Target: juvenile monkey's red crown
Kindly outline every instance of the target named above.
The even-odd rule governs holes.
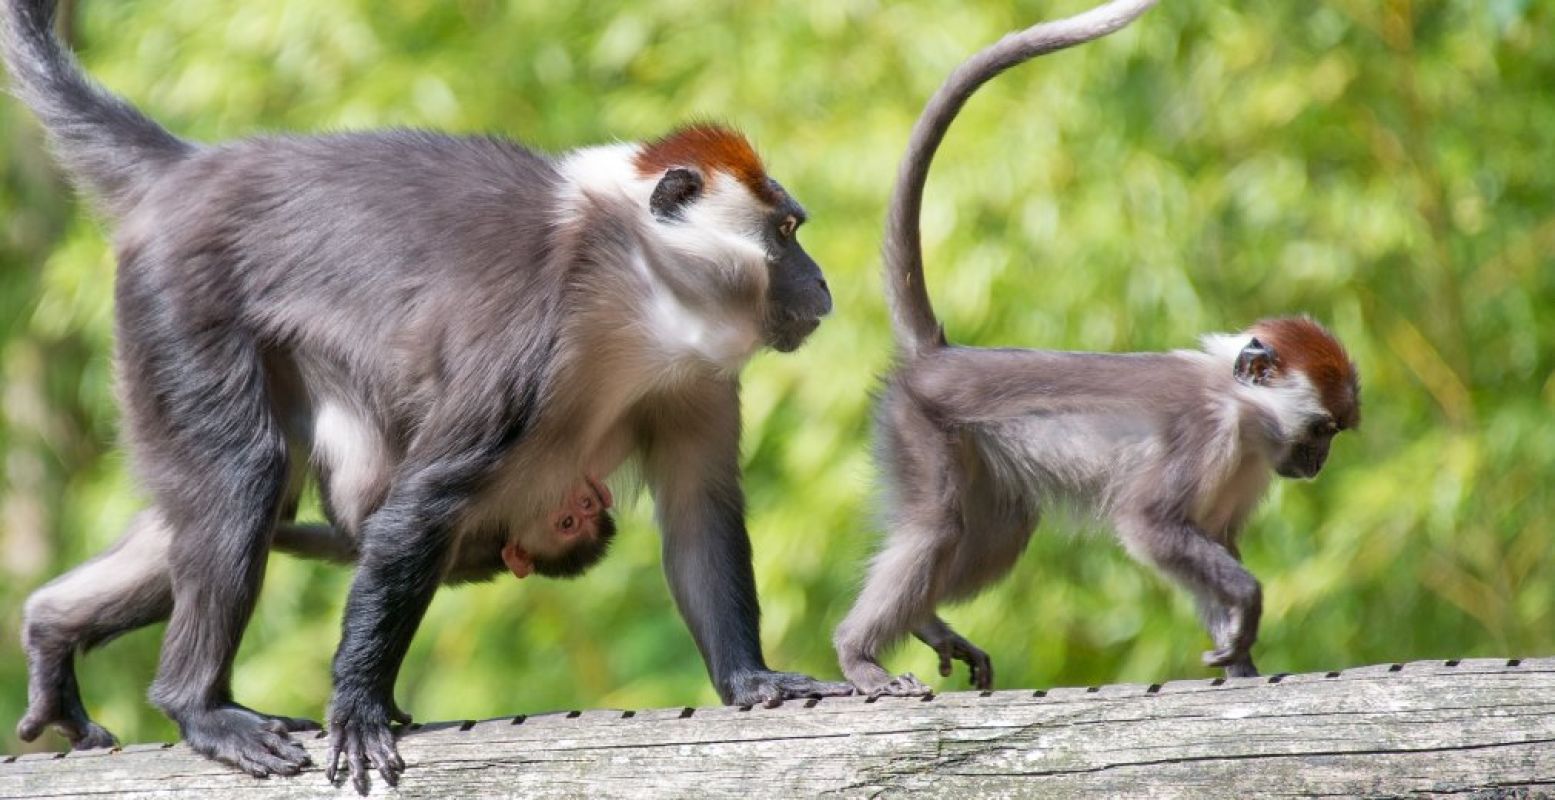
[[[1300,372],[1311,381],[1326,408],[1344,428],[1354,428],[1360,421],[1358,374],[1343,345],[1319,323],[1305,316],[1264,319],[1255,324],[1249,332],[1272,348],[1276,356],[1276,370],[1282,372]]]

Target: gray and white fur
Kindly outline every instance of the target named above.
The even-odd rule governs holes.
[[[83,708],[73,669],[74,653],[156,620],[169,619],[151,699],[172,718],[193,749],[258,776],[296,774],[308,758],[287,734],[316,724],[255,712],[233,700],[232,663],[274,546],[357,564],[333,668],[328,777],[335,781],[342,758],[357,790],[367,792],[371,765],[392,785],[403,768],[389,723],[405,719],[392,698],[400,663],[435,589],[444,581],[486,578],[503,570],[503,544],[519,538],[542,573],[577,574],[604,552],[558,552],[537,524],[583,475],[608,476],[629,459],[639,464],[656,504],[668,583],[722,699],[739,704],[849,691],[847,686],[769,670],[762,655],[739,463],[738,370],[759,348],[796,349],[832,306],[821,272],[793,236],[805,212],[764,170],[742,136],[718,125],[689,126],[654,142],[603,146],[548,157],[498,137],[459,137],[405,130],[308,137],[276,136],[209,145],[182,140],[88,79],[51,31],[52,0],[4,0],[2,41],[13,90],[38,115],[61,162],[116,227],[116,363],[125,437],[139,481],[153,500],[112,548],[33,594],[24,610],[30,708],[17,729],[25,740],[54,725],[79,748],[114,742]],[[322,487],[331,526],[292,525],[300,489],[311,475]]]
[[[1111,522],[1125,549],[1193,593],[1215,646],[1204,660],[1234,675],[1256,675],[1251,653],[1261,613],[1261,589],[1239,560],[1237,535],[1267,486],[1270,472],[1309,478],[1322,466],[1333,434],[1359,422],[1354,368],[1328,332],[1306,318],[1267,319],[1240,335],[1206,337],[1201,352],[1106,354],[959,347],[948,344],[924,288],[919,226],[922,193],[932,156],[958,110],[983,82],[1032,57],[1092,40],[1122,28],[1153,5],[1153,0],[1117,0],[1065,20],[1042,24],[1008,36],[965,62],[934,95],[914,128],[889,211],[884,260],[898,358],[877,409],[877,458],[885,482],[888,532],[851,610],[833,639],[844,674],[857,689],[874,694],[922,694],[930,690],[911,675],[894,676],[879,663],[882,652],[909,632],[939,653],[942,676],[959,660],[969,665],[974,686],[989,690],[995,681],[990,658],[936,615],[939,604],[967,599],[1007,573],[1024,550],[1044,508],[1061,501]]]

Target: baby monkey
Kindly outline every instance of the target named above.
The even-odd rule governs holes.
[[[600,558],[615,534],[614,520],[608,513],[614,501],[608,488],[594,476],[586,475],[583,481],[570,490],[561,508],[547,516],[546,535],[537,543],[527,543],[520,537],[514,537],[503,546],[500,552],[503,563],[516,578],[522,579],[533,573],[549,577],[570,577],[580,573]]]
[[[1238,335],[1206,335],[1201,351],[1112,354],[956,347],[947,342],[924,289],[918,221],[928,164],[956,113],[976,88],[1003,70],[1035,56],[1096,38],[1123,27],[1153,4],[1150,0],[1118,0],[1071,18],[1014,33],[964,63],[931,100],[913,131],[889,210],[884,256],[898,359],[877,409],[877,454],[888,493],[888,537],[872,564],[859,598],[833,637],[843,673],[858,690],[873,694],[925,694],[930,690],[910,674],[894,677],[879,664],[879,653],[910,632],[938,653],[943,676],[957,659],[969,665],[974,687],[991,689],[995,677],[989,656],[950,628],[936,613],[939,604],[968,598],[1007,573],[1026,546],[1044,507],[1056,500],[1110,522],[1127,551],[1192,592],[1214,645],[1203,660],[1233,676],[1257,675],[1251,654],[1262,611],[1261,587],[1239,561],[1238,534],[1274,474],[1311,479],[1325,463],[1334,435],[1359,423],[1357,370],[1336,338],[1304,316],[1263,320]]]
[[[554,578],[576,578],[603,558],[615,536],[616,526],[609,512],[615,502],[609,488],[595,475],[586,475],[569,489],[559,506],[535,520],[535,525],[509,531],[498,539],[478,532],[458,551],[444,580],[450,583],[484,580],[504,566],[519,580],[534,574]],[[275,550],[299,556],[353,565],[358,558],[357,537],[339,525],[319,524],[281,524],[276,531]]]

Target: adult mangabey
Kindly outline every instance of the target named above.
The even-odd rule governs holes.
[[[1264,320],[1240,335],[1206,335],[1202,352],[1107,354],[955,347],[947,343],[924,288],[918,224],[923,188],[931,157],[958,110],[977,87],[1011,65],[1118,30],[1151,6],[1154,0],[1119,0],[1070,18],[1008,36],[963,64],[934,96],[915,127],[892,200],[884,251],[898,362],[887,382],[878,413],[878,454],[889,492],[889,534],[851,611],[836,631],[835,642],[843,671],[856,688],[870,693],[921,694],[929,689],[909,674],[894,678],[877,661],[881,651],[910,631],[939,653],[942,676],[956,659],[968,663],[974,686],[991,689],[994,671],[986,654],[953,631],[935,612],[939,603],[967,598],[1006,573],[1027,545],[1043,504],[1059,498],[1111,521],[1128,552],[1160,570],[1193,593],[1215,646],[1204,661],[1235,676],[1256,675],[1251,653],[1262,607],[1259,584],[1238,561],[1237,533],[1266,488],[1270,468],[1282,476],[1309,478],[1322,468],[1333,435],[1359,423],[1356,371],[1336,339],[1305,317]]]
[[[370,764],[391,784],[403,768],[390,726],[395,680],[407,647],[439,582],[499,573],[510,537],[560,506],[580,475],[607,477],[629,458],[640,463],[663,531],[666,578],[721,697],[731,704],[848,691],[847,686],[769,670],[763,658],[738,462],[738,370],[761,346],[793,351],[832,307],[821,271],[794,238],[805,214],[738,133],[712,124],[687,127],[654,142],[594,147],[549,158],[503,139],[396,130],[321,137],[264,137],[211,146],[181,140],[86,78],[50,29],[53,1],[5,0],[2,38],[14,90],[39,116],[61,161],[117,227],[117,360],[127,441],[151,504],[114,548],[29,600],[24,636],[30,662],[30,710],[19,731],[26,738],[55,723],[80,746],[108,740],[79,707],[71,652],[168,616],[153,701],[172,717],[193,749],[258,776],[296,773],[308,758],[286,734],[309,723],[257,713],[234,702],[229,677],[277,526],[290,520],[306,462],[318,472],[333,525],[354,538],[358,557],[333,670],[328,776],[335,780],[342,757],[357,790],[367,791]]]

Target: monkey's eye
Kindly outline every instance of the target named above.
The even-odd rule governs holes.
[[[571,530],[575,525],[575,520],[571,515],[567,515],[560,523],[559,527],[564,531]]]
[[[783,220],[780,224],[778,230],[780,234],[783,238],[791,238],[794,234],[798,225],[798,221],[796,217],[790,215]]]

